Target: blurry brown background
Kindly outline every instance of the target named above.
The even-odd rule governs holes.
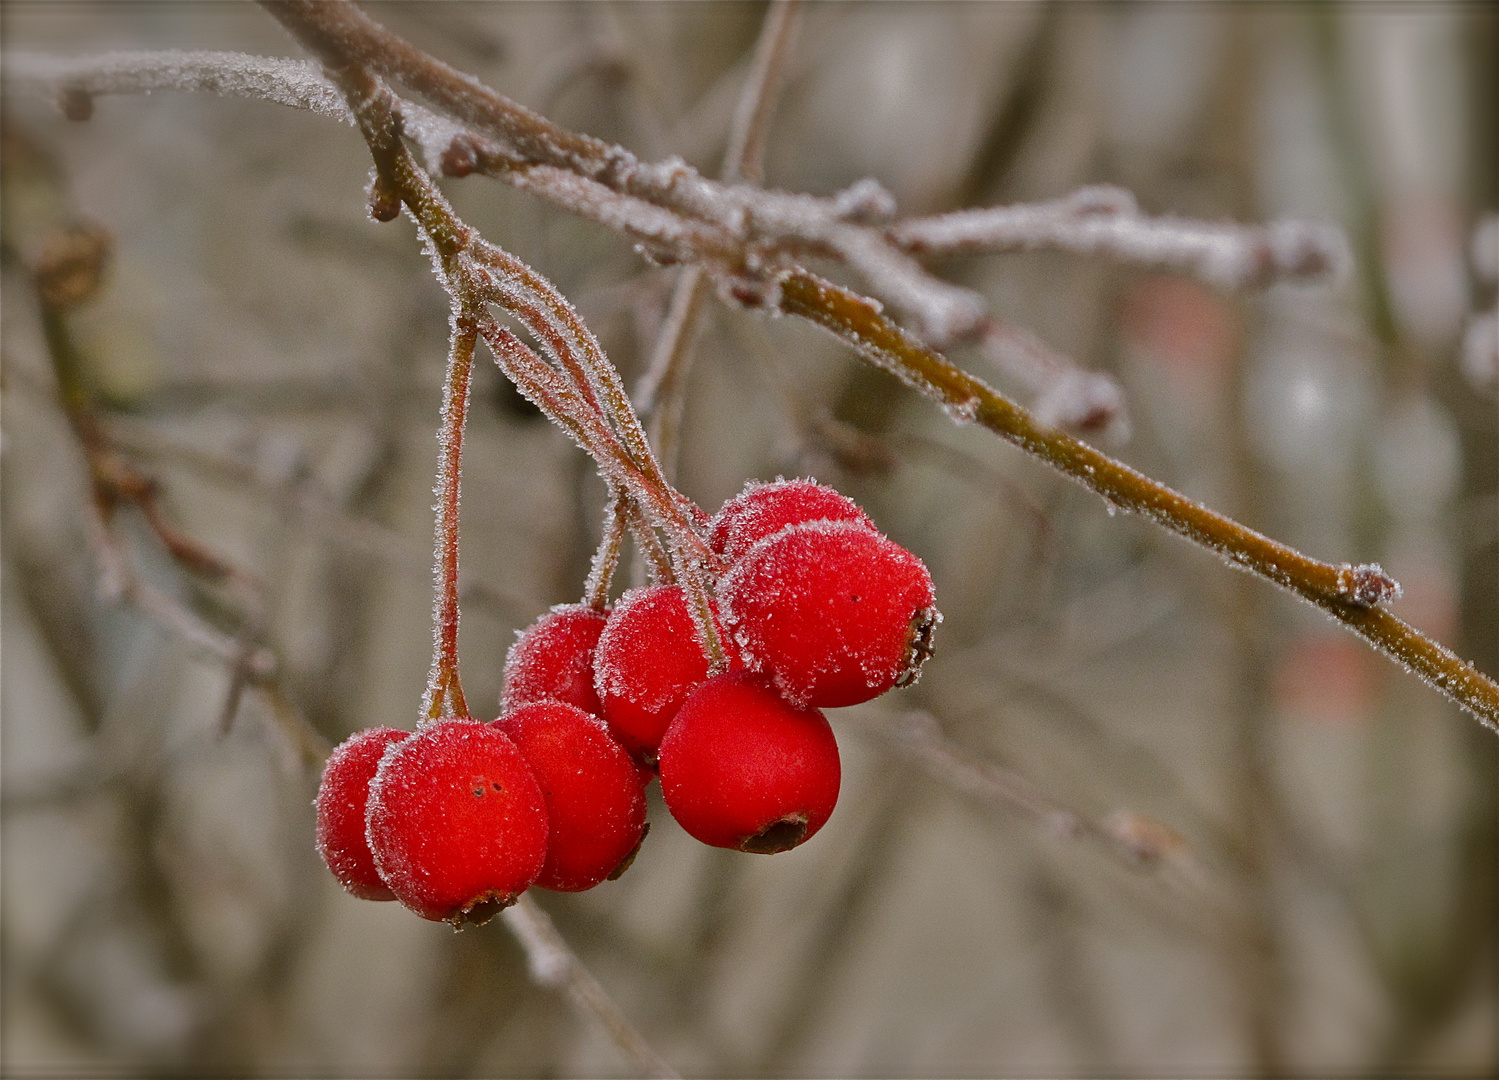
[[[825,832],[798,851],[762,859],[697,846],[654,801],[652,834],[630,874],[587,894],[539,900],[655,1049],[684,1072],[714,1075],[1492,1075],[1499,1065],[1495,954],[1497,739],[1314,611],[1095,499],[982,431],[962,428],[807,325],[713,306],[705,310],[688,406],[680,486],[711,511],[748,478],[810,473],[849,492],[932,568],[946,622],[919,686],[831,716],[845,754],[844,796]],[[3,1067],[6,1075],[617,1075],[630,1067],[597,1026],[527,978],[522,952],[500,923],[462,933],[343,895],[311,849],[315,771],[291,735],[299,717],[330,743],[365,725],[413,723],[430,652],[430,503],[447,306],[406,221],[378,226],[364,216],[368,154],[351,128],[269,104],[164,94],[99,100],[88,124],[69,124],[51,102],[6,97],[3,515]],[[810,5],[769,142],[768,183],[823,194],[873,175],[912,213],[1058,196],[1088,182],[1127,185],[1148,211],[1218,219],[1317,218],[1348,230],[1358,268],[1338,285],[1228,297],[1188,280],[1055,253],[966,258],[938,268],[1059,349],[1120,379],[1134,420],[1128,462],[1324,560],[1379,561],[1406,587],[1395,611],[1499,673],[1496,372],[1461,347],[1469,316],[1492,307],[1496,239],[1471,239],[1496,206],[1493,5],[893,4]],[[391,28],[561,123],[714,172],[764,7],[750,3],[368,5]],[[61,414],[24,264],[34,233],[72,214],[102,224],[116,239],[106,287],[71,322],[97,403],[129,460],[161,480],[171,519],[259,580],[281,707],[252,687],[228,735],[219,732],[230,668],[130,606],[103,603],[85,529],[86,464]],[[585,457],[508,390],[492,366],[479,368],[465,467],[463,659],[470,704],[492,713],[512,632],[580,593],[603,495]],[[444,184],[467,219],[550,277],[580,308],[632,384],[655,335],[672,281],[613,234],[476,177]],[[5,3],[6,51],[204,48],[295,54],[279,27],[250,5]],[[183,573],[128,513],[118,528],[144,579],[229,636],[245,628],[244,603]],[[57,171],[15,181],[18,139]],[[948,755],[902,717],[935,717]],[[954,357],[1004,386],[976,354]]]

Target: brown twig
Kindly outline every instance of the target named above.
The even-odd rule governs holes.
[[[636,403],[647,422],[652,439],[669,478],[674,476],[680,442],[680,429],[692,354],[691,344],[700,303],[708,288],[704,267],[695,263],[682,267],[676,280],[665,320],[655,342],[647,372],[636,395]],[[775,0],[767,10],[748,75],[737,104],[720,174],[725,181],[759,184],[763,179],[763,161],[765,142],[799,21],[800,0]]]
[[[346,2],[287,1],[267,8],[335,66],[357,61],[412,88],[458,122],[495,141],[518,175],[551,169],[553,182],[594,187],[599,220],[629,230],[635,202],[668,212],[661,243],[679,243],[686,258],[710,260],[725,296],[809,317],[941,403],[958,422],[977,421],[1094,490],[1118,508],[1136,511],[1242,567],[1305,597],[1489,725],[1499,730],[1499,685],[1379,606],[1397,586],[1377,567],[1315,561],[1204,507],[1032,417],[897,327],[871,301],[828,285],[787,261],[799,252],[840,254],[882,290],[900,292],[927,340],[939,343],[980,323],[964,292],[930,278],[894,245],[933,251],[949,236],[966,237],[956,246],[993,248],[1012,241],[1000,236],[1003,214],[946,223],[942,236],[925,227],[892,228],[887,250],[843,232],[893,210],[876,186],[862,185],[830,200],[713,183],[677,160],[650,166],[619,147],[560,128],[391,34]],[[1338,269],[1341,249],[1331,234],[1281,225],[1247,235],[1241,227],[1138,218],[1132,202],[1111,191],[1092,191],[1038,214],[1044,236],[1021,235],[1020,246],[1046,243],[1191,270],[1222,284],[1249,288],[1274,279],[1323,276]],[[706,238],[727,246],[710,255],[692,245]],[[691,545],[690,526],[672,540]]]
[[[1039,423],[1034,416],[922,344],[883,315],[875,303],[802,271],[786,278],[781,285],[782,309],[816,322],[859,351],[862,356],[938,402],[956,422],[980,424],[1085,486],[1120,510],[1140,513],[1163,527],[1213,551],[1231,565],[1263,577],[1314,604],[1499,733],[1499,685],[1448,650],[1378,605],[1398,595],[1399,586],[1377,565],[1332,564],[1310,558],[1192,500],[1056,428]]]
[[[579,1008],[591,1015],[607,1030],[613,1041],[630,1059],[643,1076],[669,1080],[680,1075],[648,1044],[563,939],[547,915],[530,896],[525,895],[501,913],[502,919],[525,951],[530,975],[538,985],[565,990]]]
[[[421,712],[423,719],[469,716],[459,674],[458,635],[460,615],[459,596],[459,528],[462,448],[477,331],[472,321],[459,317],[454,320],[451,348],[444,383],[435,523],[434,626],[434,652]]]

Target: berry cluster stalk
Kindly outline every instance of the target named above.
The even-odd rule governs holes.
[[[393,94],[361,67],[326,59],[328,75],[343,91],[377,168],[369,199],[372,216],[388,219],[392,199],[404,205],[417,223],[432,254],[434,270],[453,304],[453,342],[445,396],[438,503],[434,662],[423,712],[429,719],[463,707],[457,671],[458,470],[474,340],[482,336],[507,378],[594,458],[611,492],[611,505],[628,525],[658,579],[682,584],[698,635],[714,671],[726,669],[727,659],[710,614],[709,575],[723,568],[697,527],[700,512],[667,481],[616,370],[578,314],[552,284],[514,256],[485,241],[458,216],[401,141]],[[588,586],[587,602],[596,606],[605,599],[618,548],[610,525]],[[489,313],[491,303],[515,317],[551,359],[547,362]]]
[[[423,719],[469,716],[461,685],[458,664],[459,592],[459,531],[461,456],[477,331],[471,320],[455,318],[444,386],[440,440],[441,445],[435,508],[434,654],[422,707]]]
[[[893,200],[874,183],[859,184],[829,200],[709,181],[679,160],[650,164],[603,140],[566,130],[399,38],[343,0],[286,0],[266,8],[327,63],[330,79],[352,70],[393,78],[429,101],[447,120],[442,167],[457,176],[480,171],[536,193],[629,236],[656,258],[702,264],[727,300],[799,315],[832,331],[871,361],[942,404],[957,421],[981,424],[1124,509],[1132,510],[1313,603],[1499,733],[1499,684],[1382,608],[1399,587],[1377,567],[1327,563],[1307,557],[1193,501],[1048,424],[957,368],[927,344],[944,347],[984,328],[983,298],[926,273],[912,255],[921,251],[1050,247],[1094,251],[1147,265],[1177,268],[1231,289],[1324,277],[1347,261],[1343,244],[1322,230],[1287,222],[1256,229],[1230,226],[1183,230],[1169,220],[1146,219],[1114,190],[1026,210],[996,208],[979,215],[882,225],[894,212]],[[652,460],[631,463],[619,476],[636,512],[664,531],[678,570],[688,558],[712,567],[693,546],[691,524]],[[796,262],[810,253],[839,260],[903,312],[922,335],[920,341],[883,315],[877,302],[826,284]],[[693,573],[684,579],[703,638],[717,644]],[[607,478],[614,475],[610,456],[597,454]],[[384,108],[429,117],[407,103]],[[424,174],[420,181],[440,201]]]

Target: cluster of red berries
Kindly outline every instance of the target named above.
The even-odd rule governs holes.
[[[646,833],[645,785],[659,771],[666,806],[689,834],[710,845],[762,853],[788,850],[815,834],[831,815],[841,782],[837,745],[821,709],[856,704],[913,681],[927,656],[938,620],[930,577],[920,559],[880,534],[858,505],[832,489],[802,480],[750,485],[709,522],[709,543],[727,565],[709,605],[728,668],[715,676],[680,585],[630,589],[608,613],[578,604],[555,608],[521,634],[507,657],[500,718],[488,724],[466,718],[425,721],[415,733],[381,727],[359,732],[333,751],[317,799],[319,852],[348,891],[368,899],[396,899],[426,918],[460,924],[485,920],[533,884],[563,892],[587,889],[627,869]]]

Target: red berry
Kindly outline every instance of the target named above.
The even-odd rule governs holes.
[[[815,521],[789,527],[757,543],[722,579],[717,593],[724,604],[724,618],[748,668],[769,675],[778,690],[797,705],[827,708],[857,704],[914,681],[931,650],[931,634],[941,615],[933,608],[933,584],[922,561],[899,545],[862,525],[848,522]]]
[[[813,520],[835,520],[855,522],[873,530],[873,522],[855,502],[833,489],[809,480],[779,480],[772,483],[749,482],[741,493],[724,504],[710,523],[710,543],[714,550],[732,563],[741,557],[756,543],[790,525]]]
[[[502,712],[529,702],[552,699],[566,702],[595,715],[600,713],[601,705],[594,687],[593,654],[606,620],[606,614],[583,605],[562,605],[554,608],[520,634],[507,655],[501,701]]]
[[[817,832],[832,814],[840,786],[839,754],[832,731],[821,711],[792,707],[759,677],[740,670],[710,679],[690,695],[662,740],[659,759],[663,794],[669,811],[690,835],[707,844],[757,853],[772,853],[796,847]]]
[[[539,875],[546,855],[548,824],[542,791],[516,745],[499,729],[472,719],[446,719],[429,722],[384,757],[370,786],[366,836],[380,875],[400,902],[426,919],[449,922],[459,929],[465,921],[480,924],[514,901]]]
[[[547,858],[535,885],[558,891],[582,891],[624,872],[642,841],[646,828],[645,783],[631,758],[611,736],[604,722],[572,705],[552,700],[522,705],[493,722],[510,737],[528,763],[544,794],[549,824]]]
[[[410,737],[412,732],[379,726],[357,732],[334,749],[326,762],[314,804],[316,811],[316,846],[326,865],[347,891],[358,897],[369,900],[394,900],[395,895],[378,874],[366,837],[366,808],[370,783],[386,750],[390,745]]]
[[[689,692],[708,676],[709,659],[701,647],[682,587],[671,585],[627,590],[609,617],[595,652],[596,687],[610,731],[633,755],[653,756],[667,727]]]

